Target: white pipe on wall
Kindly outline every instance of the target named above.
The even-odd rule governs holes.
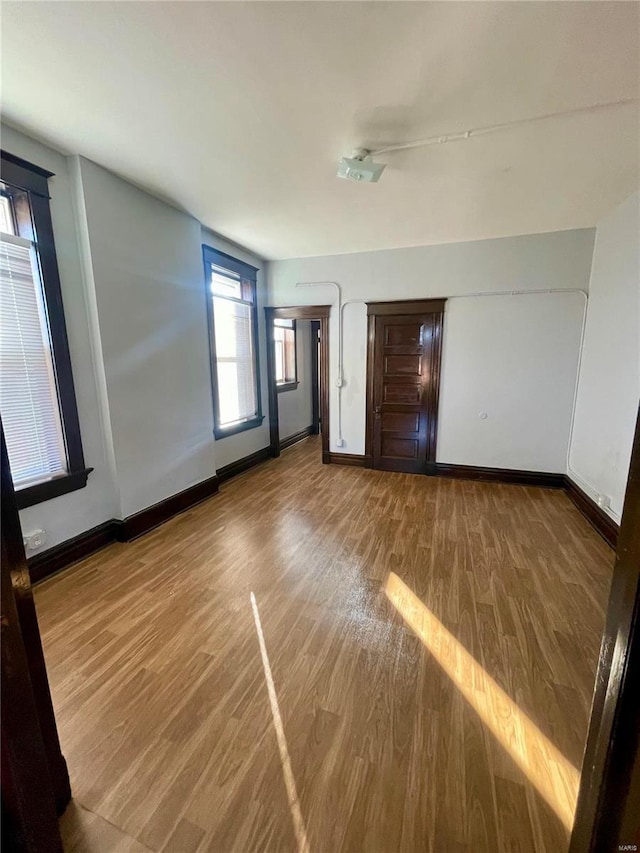
[[[337,293],[338,321],[338,373],[335,384],[338,390],[337,395],[337,413],[338,435],[336,441],[336,447],[343,447],[342,426],[342,388],[344,384],[343,345],[343,339],[344,309],[346,305],[357,303],[366,304],[366,300],[352,300],[342,301],[342,293],[341,286],[338,282],[332,281],[314,281],[312,282],[300,282],[296,283],[296,287],[313,287],[329,285],[335,287]]]

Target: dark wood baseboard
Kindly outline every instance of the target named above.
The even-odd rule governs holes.
[[[587,495],[569,476],[565,476],[565,488],[568,496],[578,509],[612,548],[616,549],[619,529],[618,524]]]
[[[314,427],[311,425],[298,432],[279,441],[280,449],[281,451],[304,439],[314,434]]]
[[[94,553],[115,541],[128,542],[146,533],[178,514],[216,494],[220,484],[272,458],[271,448],[267,447],[219,469],[216,475],[123,520],[112,519],[30,558],[28,564],[32,583],[36,583]],[[552,488],[564,488],[572,502],[612,548],[617,547],[618,525],[574,482],[563,474],[435,463],[433,473],[437,476],[489,482],[496,482]],[[324,452],[322,460],[324,464],[336,464],[363,468],[371,465],[371,458],[365,455],[329,452]],[[312,434],[310,427],[286,440],[292,444]]]
[[[114,520],[109,520],[89,530],[63,542],[45,551],[32,556],[28,561],[29,572],[32,583],[39,581],[94,553],[116,540],[116,534]]]
[[[550,488],[565,488],[565,474],[509,469],[461,465],[442,463],[434,463],[432,475],[450,478],[521,485],[526,485]]]
[[[219,469],[216,475],[158,503],[124,519],[112,519],[32,557],[28,561],[30,575],[33,583],[41,580],[96,552],[114,541],[129,542],[148,532],[178,514],[187,510],[217,493],[221,483],[271,458],[271,447],[267,447]]]
[[[219,477],[215,475],[122,520],[114,520],[117,541],[124,542],[131,541],[157,527],[174,516],[191,508],[217,493],[219,489]]]
[[[218,477],[214,476],[135,514],[123,519],[112,519],[32,557],[27,562],[32,583],[39,581],[89,556],[115,541],[128,542],[153,529],[178,514],[187,510],[218,492]]]
[[[236,476],[245,472],[267,460],[273,458],[271,447],[269,446],[220,468],[217,472],[218,482],[221,484]]]
[[[554,473],[521,470],[446,464],[448,463],[435,463],[433,473],[437,476],[481,481],[564,489],[574,504],[611,547],[616,549],[619,527],[613,519],[603,510],[573,481],[567,475]]]
[[[333,452],[326,453],[323,453],[323,463],[328,464],[334,464],[358,467],[370,467],[370,459],[368,456],[360,454],[353,454]]]

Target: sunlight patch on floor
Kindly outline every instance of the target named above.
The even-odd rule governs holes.
[[[569,831],[572,827],[580,776],[576,769],[502,689],[402,580],[392,571],[387,578],[385,590],[387,596],[409,627],[413,630],[475,711]]]
[[[272,716],[281,762],[284,780],[296,838],[298,846],[298,853],[310,853],[310,848],[293,773],[276,692],[255,595],[252,591],[250,596],[268,692]]]

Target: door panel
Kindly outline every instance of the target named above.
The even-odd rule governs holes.
[[[396,324],[389,324],[384,328],[385,339],[386,346],[409,347],[418,345],[420,339],[421,329],[421,322],[412,322],[414,323]]]
[[[403,412],[391,412],[387,411],[381,414],[382,420],[382,427],[383,433],[387,431],[397,431],[403,433],[417,433],[419,430],[419,413]]]
[[[381,452],[384,457],[400,459],[417,459],[419,451],[419,438],[413,439],[394,437],[389,435],[388,433],[382,432],[381,443]]]
[[[385,358],[385,372],[386,376],[405,375],[419,376],[421,371],[421,359],[419,354],[413,354],[411,355],[387,355]]]
[[[385,384],[383,391],[383,399],[385,403],[414,404],[419,404],[420,398],[420,387],[416,384]]]
[[[372,408],[369,417],[372,424],[372,463],[374,468],[413,473],[427,473],[430,463],[435,462],[435,423],[437,415],[442,318],[442,312],[425,311],[419,314],[387,314],[374,317]]]

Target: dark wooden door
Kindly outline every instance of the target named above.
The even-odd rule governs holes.
[[[2,759],[1,786],[2,790],[3,846],[21,853],[63,853],[56,813],[61,814],[70,799],[69,778],[64,758],[61,753],[23,544],[18,513],[3,433],[0,428],[1,474],[1,572],[1,733]]]
[[[438,395],[443,310],[434,311],[425,306],[414,313],[374,314],[373,373],[371,387],[369,420],[372,425],[372,463],[374,468],[391,471],[426,474],[435,460]]]

